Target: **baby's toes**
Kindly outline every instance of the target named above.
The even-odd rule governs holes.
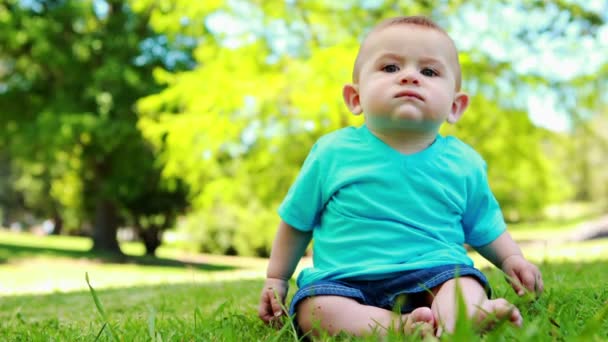
[[[430,336],[434,335],[435,321],[434,316],[430,308],[426,307],[420,307],[411,312],[410,314],[404,315],[404,323],[403,327],[404,331],[407,335],[418,333],[422,336]]]

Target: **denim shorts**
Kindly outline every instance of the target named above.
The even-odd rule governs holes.
[[[296,311],[297,305],[303,300],[309,297],[326,295],[346,297],[351,298],[362,304],[382,308],[393,311],[400,305],[399,311],[403,314],[408,313],[419,307],[427,305],[426,300],[429,290],[453,278],[467,276],[475,278],[484,288],[489,298],[491,297],[491,290],[486,277],[479,270],[467,265],[446,265],[431,268],[402,272],[391,278],[370,281],[354,280],[323,280],[306,285],[298,290],[291,301],[289,314],[292,318]]]

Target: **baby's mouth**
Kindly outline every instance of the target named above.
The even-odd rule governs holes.
[[[417,99],[421,101],[424,101],[424,98],[419,94],[413,91],[402,91],[393,96],[396,98],[404,98],[402,97],[409,98],[413,98]]]

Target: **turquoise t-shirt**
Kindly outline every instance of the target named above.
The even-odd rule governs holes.
[[[300,287],[318,280],[353,279],[370,280],[388,277],[397,272],[451,264],[474,265],[464,249],[463,243],[476,247],[490,243],[505,231],[506,226],[499,206],[488,185],[485,162],[473,149],[456,138],[438,136],[434,143],[423,151],[409,155],[401,154],[373,135],[365,125],[359,128],[352,127],[341,129],[320,138],[311,150],[297,178],[279,208],[279,214],[286,223],[302,231],[313,231],[313,267],[304,269],[297,278]]]

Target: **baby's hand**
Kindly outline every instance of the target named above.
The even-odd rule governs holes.
[[[283,307],[288,290],[288,283],[286,280],[273,278],[267,278],[261,293],[261,297],[258,312],[259,317],[267,324],[280,324],[279,318],[284,314]]]
[[[516,293],[520,296],[524,295],[527,290],[538,295],[542,293],[544,287],[541,273],[537,267],[528,261],[521,255],[514,255],[505,259],[502,264],[502,271],[510,278],[508,279]]]

